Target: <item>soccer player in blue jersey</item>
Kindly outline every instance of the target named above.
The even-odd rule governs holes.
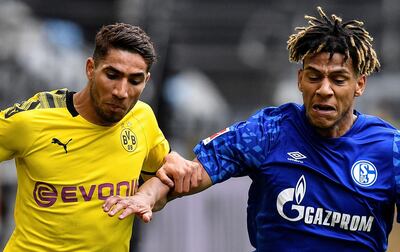
[[[333,14],[330,18],[318,7],[321,18],[306,16],[309,26],[300,28],[288,39],[289,61],[302,63],[302,68],[298,72],[298,88],[303,97],[303,105],[291,103],[276,107],[270,107],[260,110],[245,121],[239,122],[200,142],[194,149],[197,164],[204,170],[200,187],[192,187],[187,179],[183,191],[196,192],[233,177],[248,176],[252,179],[248,203],[248,231],[251,243],[257,251],[352,251],[385,251],[392,226],[395,205],[400,206],[400,133],[391,125],[377,117],[363,114],[355,109],[355,99],[363,94],[366,87],[367,76],[381,68],[372,44],[372,38],[363,27],[363,23],[355,20],[345,22]],[[121,218],[133,213],[148,213],[165,203],[166,186],[158,182],[143,184],[138,194],[131,198],[112,197],[105,203],[105,210],[114,215],[124,208]],[[188,161],[174,153],[168,156],[166,164],[157,172],[159,176],[167,185],[179,178],[180,166]]]

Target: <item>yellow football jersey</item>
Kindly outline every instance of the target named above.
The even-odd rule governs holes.
[[[120,122],[110,128],[89,123],[77,113],[73,106],[73,94],[65,89],[39,93],[27,101],[0,112],[0,161],[15,158],[18,177],[18,186],[15,210],[15,221],[16,227],[5,249],[6,252],[53,251],[93,251],[118,252],[128,251],[134,217],[120,220],[116,217],[109,217],[102,209],[103,200],[112,195],[132,195],[136,190],[141,171],[154,174],[169,151],[169,145],[158,126],[155,116],[148,105],[140,101],[135,106]]]

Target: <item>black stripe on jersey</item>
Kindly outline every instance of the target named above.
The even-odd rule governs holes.
[[[60,89],[58,90],[57,90],[55,94],[62,95],[62,94],[66,94],[67,92],[67,90],[65,89]]]
[[[66,100],[67,108],[71,115],[74,117],[78,116],[79,114],[75,108],[73,104],[73,95],[76,93],[74,92],[67,92],[66,96]]]
[[[45,93],[46,99],[48,103],[50,109],[51,108],[55,108],[55,104],[53,95],[50,93]]]
[[[35,102],[30,102],[27,108],[22,108],[22,106],[27,105],[25,102],[20,105],[21,104],[16,104],[5,113],[5,118],[8,118],[20,112],[35,109],[38,105],[39,107],[40,101],[33,101]]]
[[[40,103],[40,101],[36,101],[32,102],[28,107],[27,110],[31,110],[36,108]]]
[[[27,111],[35,109],[44,108],[54,108],[65,107],[65,98],[64,94],[67,94],[67,89],[62,89],[57,91],[47,92],[41,92],[37,94],[29,100],[23,102],[19,104],[16,104],[12,107],[8,108],[5,112],[5,118],[8,118],[20,112]]]
[[[156,172],[148,172],[143,170],[140,172],[146,175],[154,175],[152,176],[156,175]]]

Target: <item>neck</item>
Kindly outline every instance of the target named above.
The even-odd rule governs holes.
[[[86,87],[80,91],[75,94],[73,100],[74,106],[76,110],[79,114],[81,116],[86,120],[94,124],[102,126],[107,126],[109,125],[104,125],[98,117],[94,107],[92,99],[90,93],[90,85],[86,85]]]
[[[348,132],[355,122],[358,116],[352,113],[351,113],[347,120],[344,117],[342,121],[341,119],[342,124],[336,124],[330,128],[316,128],[317,133],[322,136],[328,138],[337,138],[342,136]]]

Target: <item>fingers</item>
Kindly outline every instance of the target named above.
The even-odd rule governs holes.
[[[129,206],[117,217],[122,220],[123,219],[133,214],[136,214],[143,222],[147,223],[151,221],[152,217],[152,211],[148,211],[143,210],[141,211],[133,206]]]
[[[186,193],[190,191],[191,185],[191,179],[192,175],[188,174],[187,175],[183,177],[182,186],[182,192]]]
[[[183,184],[183,192],[189,192],[191,188],[196,188],[201,185],[202,177],[202,170],[198,162],[188,161],[187,162],[186,176],[184,177]]]
[[[182,193],[183,191],[183,185],[184,177],[185,177],[183,173],[181,172],[183,171],[178,171],[177,173],[173,174],[174,178],[175,191],[178,193]]]
[[[134,214],[140,218],[146,223],[150,222],[152,218],[152,212],[149,206],[148,206],[128,197],[124,198],[117,196],[112,196],[107,199],[103,205],[103,210],[108,213],[109,216],[113,217],[118,213],[122,211],[122,213],[117,217],[121,220],[126,218]]]
[[[195,163],[197,167],[196,174],[197,172],[197,181],[199,185],[200,185],[203,180],[203,175],[204,169],[200,164],[200,163],[195,162]]]
[[[129,216],[134,214],[140,218],[143,222],[147,223],[151,221],[152,217],[152,211],[139,206],[133,205],[129,205],[129,206],[125,208],[125,210],[117,217],[121,220],[122,220]]]
[[[191,176],[190,181],[192,187],[198,187],[200,185],[198,168],[197,167],[193,167],[193,172]],[[201,178],[201,172],[200,174],[200,180]]]
[[[178,193],[189,192],[190,188],[190,183],[192,171],[190,165],[190,161],[187,160],[183,158],[177,153],[173,153],[167,160],[166,167],[165,167],[167,171],[169,171],[173,178],[175,187],[174,190]],[[170,160],[175,160],[175,164],[173,161],[167,162]]]
[[[175,192],[179,194],[182,193],[188,193],[192,188],[196,188],[201,185],[202,178],[203,176],[201,167],[199,163],[191,161],[185,159],[176,152],[172,152],[165,157],[165,162],[163,166],[159,169],[157,173],[157,177],[165,184],[174,189]]]
[[[119,212],[120,211],[126,208],[128,204],[119,196],[110,196],[103,205],[103,210],[108,213],[109,216],[113,216]]]
[[[171,178],[167,176],[166,172],[163,168],[162,166],[157,172],[156,175],[161,181],[169,187],[172,188],[174,187],[174,182]]]
[[[146,223],[150,222],[152,218],[152,212],[148,213],[146,213],[142,215],[141,214],[141,219]]]
[[[202,170],[199,164],[200,163],[195,162],[191,162],[191,164],[193,172],[191,178],[191,183],[193,187],[195,187],[200,186],[202,179]]]
[[[116,203],[123,199],[119,196],[112,196],[108,198],[107,198],[105,202],[102,207],[105,212],[108,212]]]

